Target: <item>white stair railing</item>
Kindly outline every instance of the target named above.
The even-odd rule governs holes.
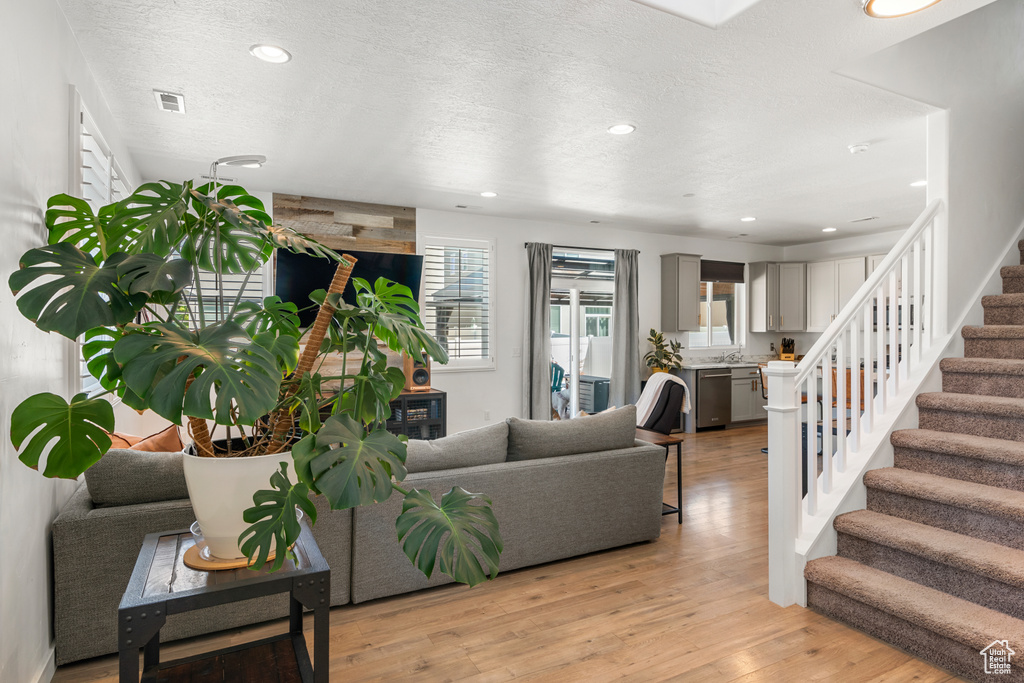
[[[944,205],[939,199],[929,205],[867,279],[798,365],[779,361],[770,362],[767,369],[769,429],[769,599],[783,606],[805,601],[801,557],[835,515],[843,497],[879,445],[879,436],[887,433],[912,396],[900,391],[902,386],[913,386],[931,369],[933,344],[945,334],[946,281],[944,263],[939,262],[936,226],[944,219]]]

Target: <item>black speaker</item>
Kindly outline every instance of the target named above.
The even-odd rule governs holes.
[[[430,359],[427,354],[423,354],[421,358],[416,358],[406,355],[403,356],[403,366],[405,377],[405,391],[410,392],[421,392],[430,391]]]

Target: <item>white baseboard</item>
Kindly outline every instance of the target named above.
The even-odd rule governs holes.
[[[38,673],[34,679],[34,683],[50,683],[55,673],[56,666],[55,661],[55,650],[53,645],[50,645],[38,669]]]

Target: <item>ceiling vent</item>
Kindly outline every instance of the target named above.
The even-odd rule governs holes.
[[[218,176],[216,179],[218,183],[222,184],[235,182],[237,180],[234,178],[224,177]],[[205,174],[198,176],[203,180],[209,181],[213,181],[215,177]]]
[[[185,114],[185,107],[183,95],[164,91],[154,90],[154,95],[159,108],[163,111]]]
[[[868,216],[870,217],[865,217],[857,219],[851,220],[850,219],[849,223],[855,223],[866,222],[875,220],[879,220],[877,216]]]

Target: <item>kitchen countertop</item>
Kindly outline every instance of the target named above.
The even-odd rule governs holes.
[[[759,366],[757,362],[747,361],[738,361],[734,362],[717,362],[695,363],[683,364],[681,367],[682,370],[691,370],[727,368],[751,368]]]

